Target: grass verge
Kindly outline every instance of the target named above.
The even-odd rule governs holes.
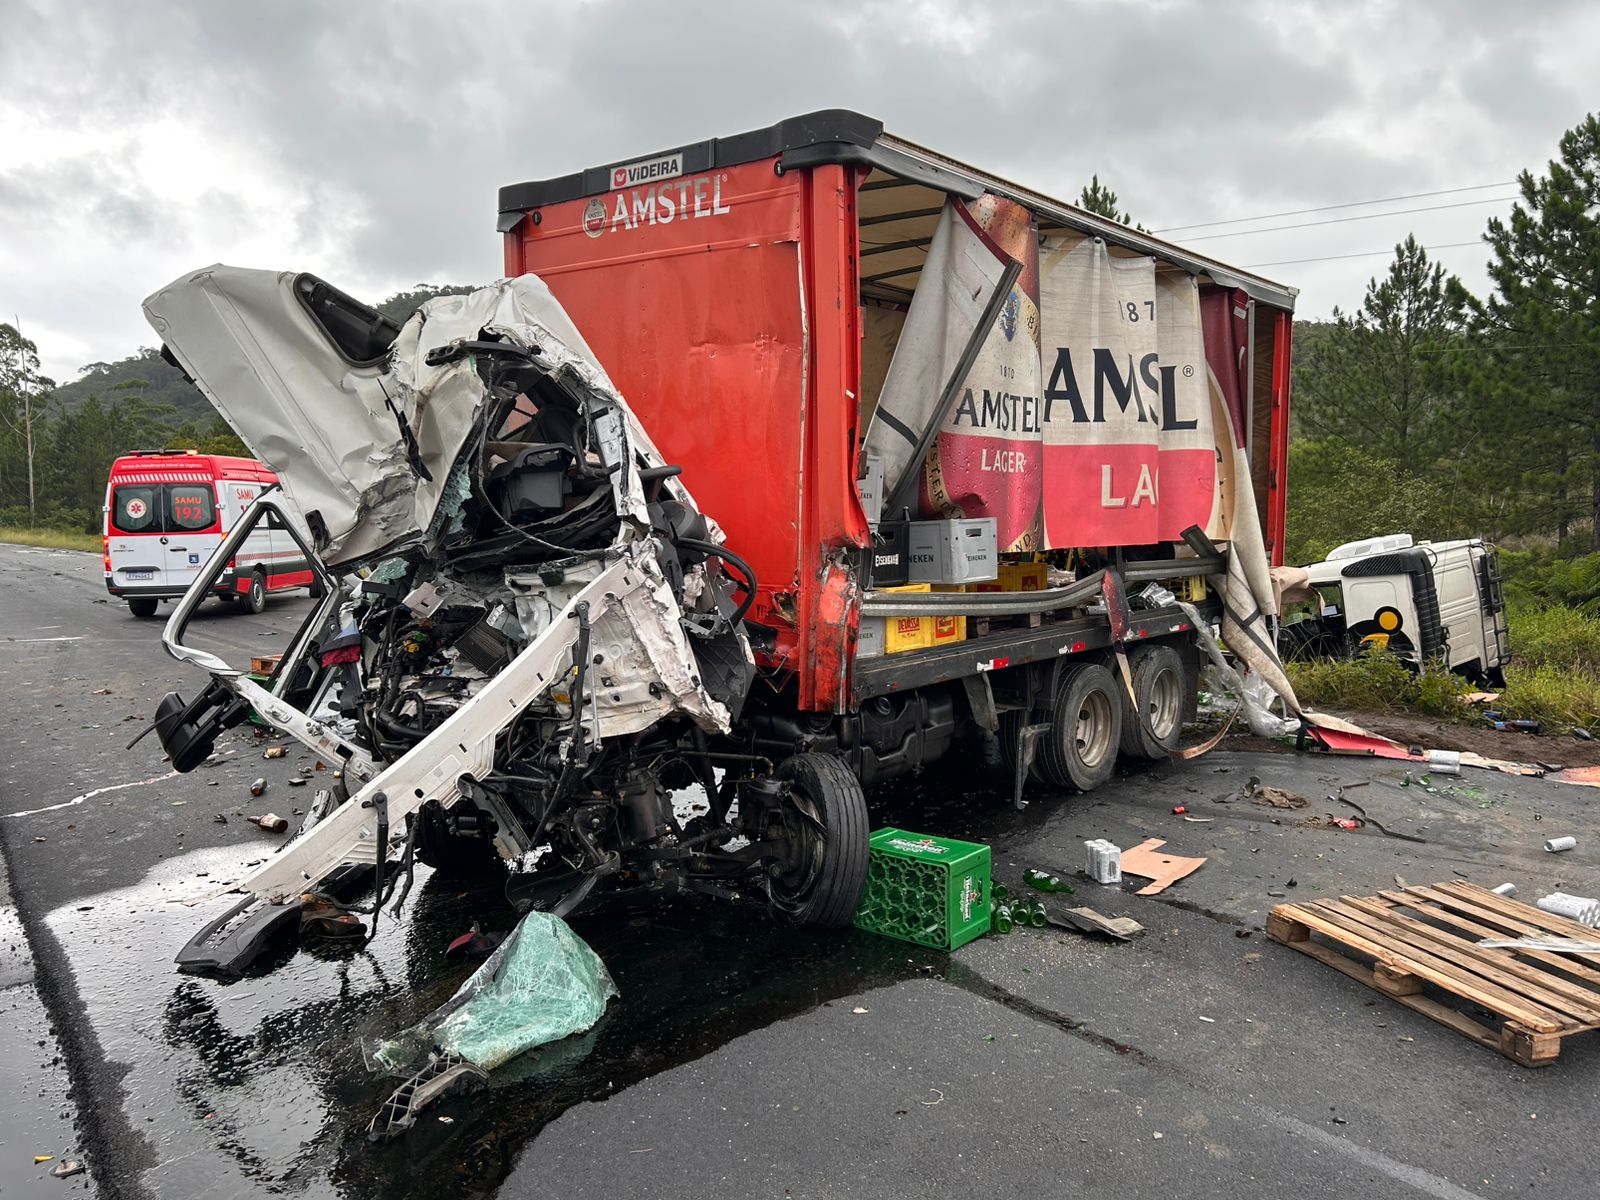
[[[97,553],[102,552],[102,541],[99,536],[77,532],[46,528],[0,526],[0,542],[4,542],[55,549],[63,549]]]
[[[1505,683],[1493,707],[1508,718],[1539,720],[1549,731],[1600,727],[1600,621],[1568,607],[1513,611],[1509,620],[1514,661],[1505,669]],[[1477,688],[1455,674],[1436,667],[1416,674],[1388,653],[1380,651],[1343,661],[1292,662],[1285,665],[1298,696],[1309,706],[1369,712],[1407,712],[1451,720],[1480,721],[1482,710],[1462,703],[1462,695]]]

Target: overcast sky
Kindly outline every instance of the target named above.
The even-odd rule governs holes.
[[[748,128],[821,107],[851,107],[880,118],[892,132],[1066,199],[1095,171],[1151,229],[1511,181],[1522,167],[1542,169],[1561,134],[1594,107],[1600,4],[1553,2],[1215,4],[824,0],[780,5],[595,1],[470,4],[78,0],[0,0],[0,320],[17,316],[56,379],[154,341],[138,302],[184,270],[211,262],[309,270],[371,300],[420,282],[484,282],[500,273],[496,188]],[[1284,262],[1385,250],[1411,230],[1430,247],[1475,241],[1512,188],[1500,187],[1167,235],[1230,262],[1301,287],[1301,315],[1354,307],[1385,256]],[[1455,208],[1200,241],[1215,233],[1445,204]],[[1437,252],[1476,291],[1486,287],[1478,244]]]

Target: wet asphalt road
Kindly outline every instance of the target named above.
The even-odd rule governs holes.
[[[1556,1067],[1529,1072],[1260,935],[1275,893],[1304,898],[1455,878],[1593,895],[1600,891],[1600,837],[1592,834],[1591,791],[1476,772],[1434,793],[1399,786],[1401,769],[1376,762],[1230,753],[1129,775],[1087,798],[1040,797],[1021,815],[998,803],[1000,782],[976,750],[876,795],[875,822],[991,842],[999,876],[1015,884],[1024,865],[1073,872],[1085,838],[1168,838],[1170,850],[1210,860],[1159,898],[1079,882],[1079,899],[1146,924],[1145,938],[1121,947],[1050,931],[984,938],[949,957],[861,934],[809,935],[773,929],[757,914],[705,903],[575,923],[610,965],[622,995],[594,1031],[503,1067],[487,1093],[444,1100],[403,1143],[370,1146],[363,1127],[392,1084],[365,1069],[360,1044],[405,1026],[450,994],[470,968],[445,961],[442,948],[475,917],[492,929],[513,921],[496,885],[465,893],[422,878],[405,915],[361,953],[284,949],[232,984],[176,975],[170,956],[226,900],[184,905],[279,844],[240,815],[303,806],[309,792],[286,781],[315,764],[297,750],[270,762],[248,731],[225,734],[214,766],[170,778],[153,739],[123,748],[166,689],[193,694],[197,676],[161,652],[158,627],[105,600],[96,557],[0,546],[0,699],[5,705],[0,814],[12,909],[0,888],[0,1195],[211,1196],[792,1196],[1061,1195],[1557,1197],[1593,1196],[1592,1104],[1600,1074],[1600,1033],[1569,1040]],[[271,650],[304,610],[304,600],[277,598],[262,621],[207,607],[196,633],[238,655]],[[1366,780],[1351,796],[1388,828],[1426,839],[1422,844],[1311,824],[1336,786]],[[1313,798],[1308,810],[1274,813],[1239,797],[1249,774]],[[91,1173],[66,1182],[45,1178],[33,1154],[80,1155]],[[1578,852],[1544,855],[1542,838],[1569,831],[1581,838]],[[1558,758],[1558,742],[1508,744]],[[270,785],[258,802],[245,789],[259,775]]]

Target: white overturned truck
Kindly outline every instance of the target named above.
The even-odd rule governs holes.
[[[415,857],[441,870],[476,871],[500,859],[523,862],[518,899],[561,914],[628,895],[689,890],[762,898],[784,919],[827,927],[849,923],[865,876],[866,811],[859,784],[833,760],[797,754],[776,771],[767,759],[708,748],[734,722],[755,669],[741,621],[757,583],[649,440],[544,285],[531,276],[425,305],[401,327],[309,275],[212,267],[186,276],[149,298],[145,311],[170,353],[257,452],[277,464],[288,496],[268,491],[220,544],[163,631],[166,650],[212,676],[194,700],[167,695],[153,726],[176,768],[190,771],[209,756],[219,733],[254,710],[343,771],[339,789],[320,794],[297,838],[232,888],[250,895],[184,947],[184,970],[239,970],[306,899],[348,899],[376,885],[374,916]],[[318,571],[326,592],[289,646],[268,689],[184,637],[211,580],[269,513],[284,519]],[[700,784],[709,812],[680,823],[670,793]]]

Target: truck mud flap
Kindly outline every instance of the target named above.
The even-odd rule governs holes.
[[[1051,725],[1047,722],[1022,726],[1019,731],[1013,799],[1014,808],[1018,811],[1025,809],[1028,803],[1023,797],[1023,789],[1029,777],[1032,765],[1036,757],[1039,740],[1050,731]]]

